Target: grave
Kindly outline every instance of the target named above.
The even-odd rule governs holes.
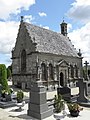
[[[85,64],[85,75],[84,79],[86,80],[83,81],[85,85],[85,92],[86,96],[89,96],[90,94],[90,78],[88,74],[88,64],[89,64],[86,60],[84,64]]]
[[[34,82],[31,86],[30,94],[30,98],[28,110],[27,112],[29,113],[27,113],[28,115],[38,119],[41,120],[52,115],[53,114],[53,110],[52,107],[49,107],[46,99],[46,88],[43,86],[41,81],[36,81],[38,82]]]
[[[3,108],[11,107],[16,106],[16,101],[15,98],[16,100],[16,96],[15,94],[13,98],[13,95],[5,95],[4,97],[0,96],[0,107]]]
[[[72,102],[77,102],[77,100],[79,92],[79,88],[77,87],[69,88],[71,87],[58,87],[57,89],[57,93],[62,95],[62,96],[65,101]]]
[[[85,91],[86,95],[86,96],[90,96],[90,80],[86,81],[84,81],[86,85],[85,84],[86,88],[86,93]]]
[[[89,76],[88,78],[88,64],[89,64],[86,60],[84,64],[85,64],[85,78],[84,76],[85,80],[88,80]]]
[[[79,101],[77,102],[83,102],[87,103],[88,101],[87,97],[86,96],[86,81],[85,83],[83,79],[79,79],[77,83],[77,85],[79,88],[79,96],[77,100]]]
[[[0,108],[4,108],[16,106],[16,94],[13,93],[9,94],[1,93],[2,89],[2,86],[0,86]]]
[[[0,108],[6,108],[16,106],[16,101],[14,100],[12,101],[4,102],[0,101]]]

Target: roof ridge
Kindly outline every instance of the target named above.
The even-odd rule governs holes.
[[[43,27],[33,24],[27,22],[23,22],[23,23],[34,26],[35,27],[37,27],[44,30],[56,33],[64,37],[65,37],[69,38],[67,36],[63,36],[61,33],[54,31],[50,29],[47,29]]]

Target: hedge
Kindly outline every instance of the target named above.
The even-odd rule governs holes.
[[[8,90],[9,89],[8,85],[7,76],[7,70],[5,65],[4,64],[0,64],[0,83],[2,86],[3,91],[4,90]]]

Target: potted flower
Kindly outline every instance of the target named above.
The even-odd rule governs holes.
[[[57,94],[59,95],[55,95],[54,100],[54,109],[55,107],[54,112],[55,112],[54,117],[56,119],[60,119],[64,118],[67,114],[65,110],[65,102],[62,98],[61,94]]]
[[[19,103],[23,101],[24,95],[23,91],[22,90],[18,90],[17,93],[17,102]]]
[[[84,109],[78,105],[80,104],[74,103],[71,103],[67,104],[67,105],[71,116],[76,117],[78,116],[80,111]]]
[[[55,95],[54,100],[54,104],[55,112],[59,113],[60,112],[65,109],[65,103],[63,99],[62,98],[61,94],[57,95]]]

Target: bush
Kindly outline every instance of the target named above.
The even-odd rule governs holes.
[[[24,94],[22,90],[18,90],[17,93],[17,102],[22,102],[23,100]]]
[[[11,71],[8,67],[7,69],[7,80],[10,76],[11,78]]]
[[[6,66],[4,64],[0,64],[0,83],[2,86],[3,91],[4,90],[8,90],[9,89],[8,84],[7,77],[7,73]]]

